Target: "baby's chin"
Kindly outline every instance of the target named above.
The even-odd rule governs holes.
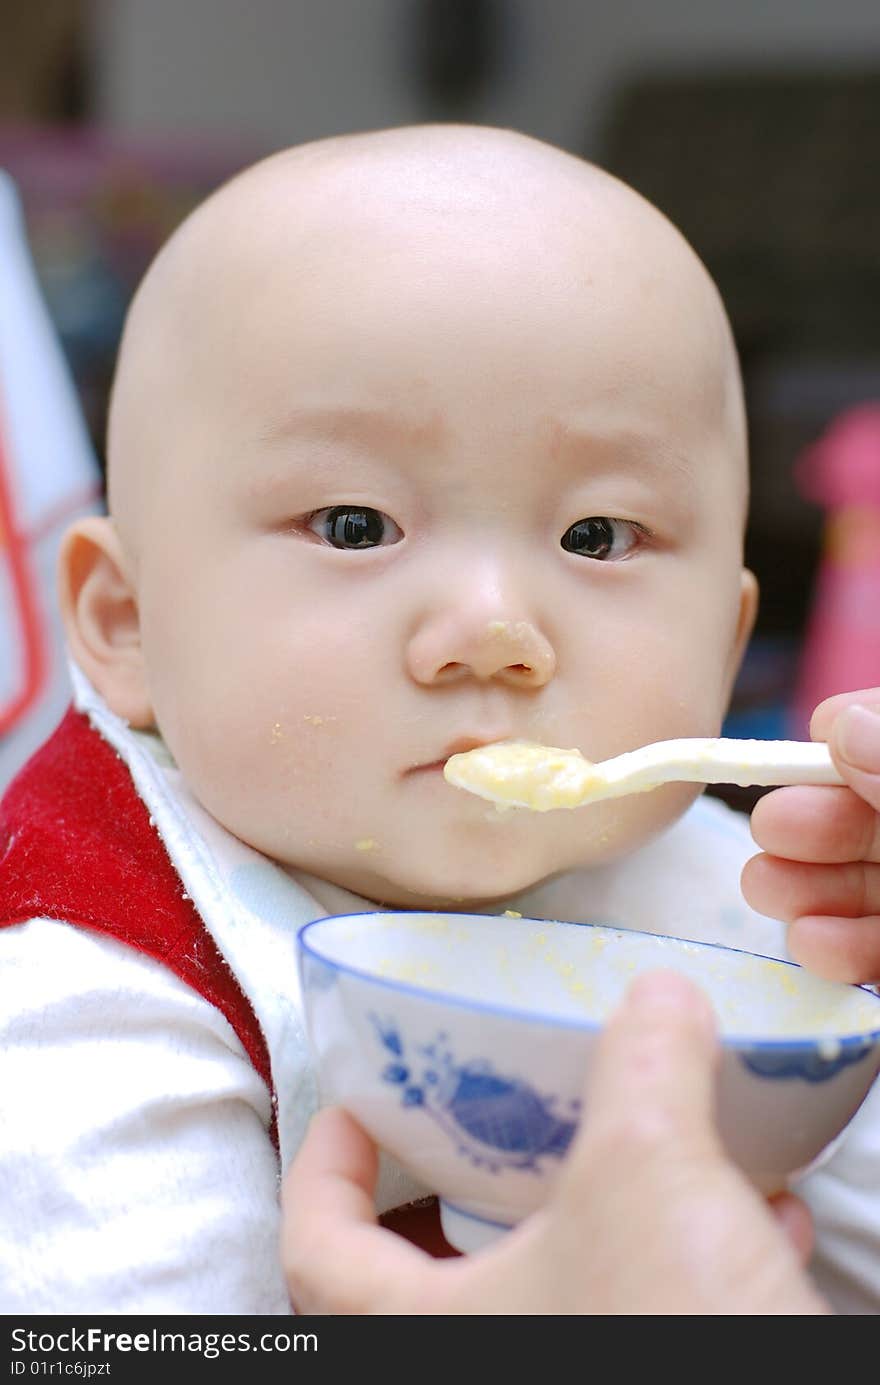
[[[381,907],[395,910],[455,913],[475,913],[502,908],[521,894],[542,884],[544,880],[538,879],[529,884],[506,890],[499,894],[469,891],[464,894],[450,894],[404,888],[398,885],[390,884],[372,892],[365,892],[365,897]]]
[[[374,863],[375,869],[369,872],[353,869],[337,875],[334,882],[382,906],[397,909],[454,912],[474,912],[501,907],[521,894],[535,889],[555,876],[583,868],[587,863],[580,859],[560,859],[558,854],[537,853],[530,859],[525,853],[511,851],[504,860],[463,860],[452,855],[445,860],[434,857],[429,864],[406,861]]]
[[[661,832],[682,814],[698,792],[693,786],[674,785],[651,793],[607,802],[572,812],[533,814],[524,810],[505,816],[512,830],[502,825],[481,832],[478,824],[453,832],[433,831],[428,842],[411,830],[398,835],[392,828],[375,837],[357,839],[353,850],[322,850],[319,842],[308,843],[310,850],[282,863],[342,888],[385,908],[464,912],[503,908],[510,901],[562,875],[590,870],[620,860]]]
[[[397,907],[465,912],[498,907],[561,876],[590,870],[620,862],[674,825],[700,794],[700,786],[675,784],[651,793],[606,802],[591,809],[543,815],[544,822],[560,818],[577,824],[577,831],[560,833],[552,847],[531,853],[526,849],[512,849],[488,861],[483,857],[463,863],[453,857],[445,862],[445,869],[421,873],[419,880],[406,878],[404,891],[396,890]]]
[[[488,908],[537,885],[560,868],[555,862],[548,862],[541,857],[524,861],[522,853],[511,853],[504,859],[482,860],[469,853],[464,859],[456,854],[434,850],[420,858],[417,852],[399,853],[377,847],[368,860],[357,858],[309,863],[309,872],[383,907],[398,909],[466,912]]]

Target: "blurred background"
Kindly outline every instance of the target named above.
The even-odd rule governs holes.
[[[106,405],[116,346],[128,298],[155,250],[194,203],[240,167],[279,147],[330,134],[426,120],[462,120],[511,126],[595,160],[642,191],[682,229],[720,285],[741,354],[750,418],[752,485],[747,558],[762,583],[762,610],[725,730],[735,735],[806,735],[806,708],[827,693],[880,681],[880,13],[875,0],[615,0],[130,0],[0,0],[0,163],[17,185],[35,277],[77,396],[100,491]],[[18,473],[32,472],[26,444],[18,446]]]

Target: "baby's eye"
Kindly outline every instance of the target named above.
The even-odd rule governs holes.
[[[403,537],[401,530],[389,516],[373,508],[347,505],[338,505],[314,512],[310,517],[308,527],[327,543],[338,549],[366,549],[396,543]]]
[[[633,522],[600,516],[581,519],[569,527],[561,539],[561,546],[567,551],[596,560],[611,561],[626,557],[638,544],[644,533],[641,527]]]

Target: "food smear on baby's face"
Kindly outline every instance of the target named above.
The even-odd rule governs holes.
[[[507,741],[494,743],[450,756],[444,767],[444,778],[451,784],[501,805],[520,806],[539,812],[580,806],[591,779],[593,766],[577,749],[565,749],[524,741]]]

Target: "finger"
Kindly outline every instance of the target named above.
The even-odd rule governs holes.
[[[343,1109],[331,1107],[318,1112],[312,1120],[295,1162],[286,1179],[283,1196],[286,1211],[297,1226],[309,1211],[309,1195],[326,1195],[341,1216],[365,1223],[376,1222],[372,1194],[378,1169],[378,1155],[375,1147],[361,1127]]]
[[[742,870],[741,885],[744,896],[756,911],[788,923],[807,915],[819,915],[861,920],[880,912],[880,865],[858,862],[827,865],[794,861],[763,854],[750,859]]]
[[[594,1150],[610,1141],[625,1161],[641,1161],[646,1147],[663,1148],[673,1157],[673,1149],[689,1143],[695,1149],[715,1150],[718,1143],[714,1128],[714,1084],[717,1055],[716,1023],[709,1001],[693,983],[675,972],[659,971],[640,976],[631,986],[601,1037],[591,1084],[588,1119],[585,1123],[585,1143]]]
[[[828,744],[836,766],[848,784],[875,809],[880,809],[880,708],[871,708],[858,704],[846,706],[834,719],[831,725]]]
[[[769,1200],[768,1206],[794,1249],[802,1266],[806,1266],[812,1254],[815,1238],[813,1219],[809,1209],[805,1203],[795,1195],[785,1191]]]
[[[287,1175],[282,1190],[282,1258],[293,1303],[300,1312],[358,1314],[370,1312],[385,1282],[392,1283],[415,1273],[424,1257],[414,1246],[378,1226],[372,1197],[379,1163],[375,1145],[353,1119],[339,1108],[326,1108],[314,1117],[298,1154]]]
[[[793,959],[816,974],[828,980],[865,984],[880,981],[880,917],[857,918],[819,917],[807,915],[794,920],[788,931],[788,948]]]
[[[745,900],[758,912],[788,923],[788,949],[793,959],[824,979],[856,983],[874,982],[880,978],[880,867],[873,865],[809,865],[762,855],[752,858],[743,869],[741,883]]]
[[[810,737],[816,741],[828,741],[832,724],[842,711],[850,706],[858,705],[880,711],[880,688],[870,688],[838,694],[826,699],[817,706],[812,715],[810,726]]]
[[[755,806],[751,819],[751,831],[756,844],[771,855],[795,861],[831,864],[858,861],[880,862],[880,815],[861,797],[850,788],[822,787],[789,787],[777,790],[762,797]]]

